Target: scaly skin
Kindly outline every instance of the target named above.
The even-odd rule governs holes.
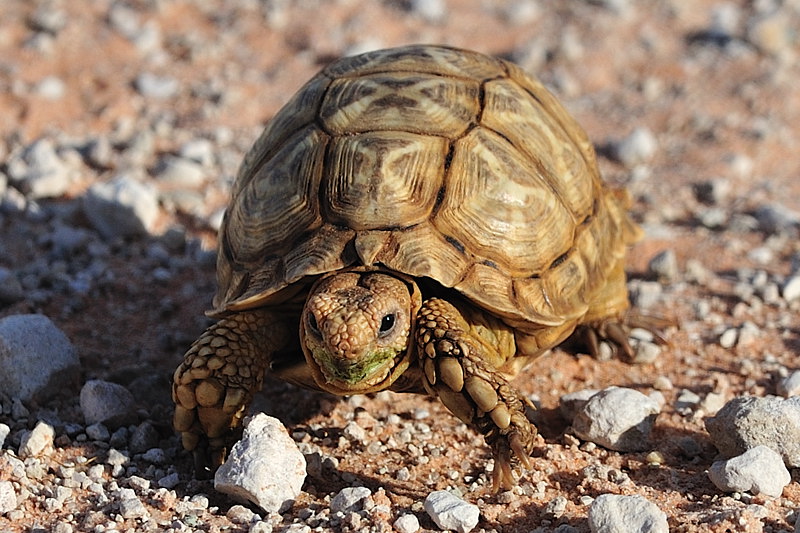
[[[237,432],[255,393],[261,389],[265,372],[269,365],[271,354],[285,345],[290,337],[287,325],[274,313],[262,310],[254,310],[237,313],[221,320],[207,329],[187,352],[182,363],[174,372],[172,394],[176,406],[173,423],[176,430],[180,432],[184,448],[195,453],[198,468],[216,468],[223,462],[228,449],[236,439]]]
[[[388,388],[397,374],[392,367],[413,342],[408,352],[414,352],[423,371],[426,390],[439,398],[451,412],[483,434],[495,455],[494,488],[511,488],[515,483],[512,468],[512,460],[530,468],[529,458],[537,431],[523,412],[529,402],[509,384],[498,368],[514,354],[513,331],[498,320],[468,321],[455,306],[441,299],[433,298],[424,302],[414,318],[416,333],[414,340],[409,339],[410,327],[408,286],[402,281],[386,274],[349,272],[328,277],[312,289],[302,319],[307,360],[320,386],[333,392],[358,392]],[[382,331],[382,320],[391,315],[395,317],[391,331]]]
[[[296,383],[343,396],[389,389],[413,363],[426,391],[439,398],[452,413],[484,435],[494,454],[493,489],[512,488],[515,483],[514,464],[531,468],[530,457],[538,432],[524,413],[530,402],[509,383],[505,373],[516,354],[515,331],[498,319],[461,301],[455,303],[433,297],[421,303],[417,286],[407,278],[378,271],[351,271],[324,276],[311,288],[300,318],[300,344],[307,360],[300,373],[282,376]],[[199,466],[219,467],[238,435],[238,429],[255,393],[261,389],[265,372],[280,353],[296,351],[296,322],[277,312],[257,309],[234,313],[208,328],[189,350],[174,376],[173,396],[176,406],[173,425],[181,434],[184,448],[194,451]],[[623,329],[610,317],[587,326],[593,336],[619,343],[623,352],[630,350]]]
[[[528,400],[509,384],[505,377],[487,361],[500,361],[514,355],[497,353],[498,346],[492,346],[473,333],[475,329],[455,306],[436,297],[424,302],[418,314],[417,341],[427,389],[438,397],[453,414],[482,433],[494,453],[493,490],[511,489],[516,483],[511,462],[518,461],[526,468],[532,467],[529,459],[537,432],[525,415],[525,405],[532,406]],[[503,330],[493,332],[499,336]]]

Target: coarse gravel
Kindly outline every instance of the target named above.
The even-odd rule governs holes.
[[[797,2],[632,2],[627,0],[493,3],[463,0],[427,2],[224,2],[220,0],[83,3],[11,0],[0,5],[0,266],[0,321],[37,315],[61,336],[23,377],[3,378],[0,394],[0,531],[230,531],[273,532],[442,530],[423,503],[440,490],[479,510],[472,532],[594,532],[596,513],[611,496],[633,498],[652,512],[653,524],[679,532],[723,531],[800,532],[800,486],[796,462],[786,465],[791,480],[772,496],[717,488],[707,473],[714,463],[754,447],[723,444],[705,422],[732,401],[796,397],[800,328],[800,192],[795,154],[800,122]],[[430,399],[389,393],[340,400],[268,380],[255,408],[280,418],[306,462],[307,477],[291,508],[279,514],[240,504],[193,474],[192,460],[171,428],[170,377],[183,352],[209,322],[203,315],[214,292],[215,236],[239,161],[271,116],[319,67],[344,54],[413,42],[442,42],[511,58],[541,78],[586,128],[607,180],[626,185],[645,235],[632,249],[628,263],[632,301],[638,311],[672,319],[680,326],[664,328],[667,345],[640,338],[635,366],[616,360],[605,344],[598,360],[559,349],[535,362],[515,382],[538,408],[532,415],[541,433],[528,471],[515,489],[494,496],[490,491],[493,460],[482,439]],[[564,395],[614,386],[634,389],[661,407],[640,451],[617,452],[580,437],[568,426],[584,398],[563,406]],[[83,409],[82,387],[108,382],[119,395],[93,395],[94,409]],[[782,454],[784,426],[759,433]],[[9,388],[54,370],[45,387]],[[341,494],[361,495],[351,507],[339,508]],[[121,405],[121,416],[104,419],[98,413]],[[769,426],[769,414],[749,422],[757,429]],[[27,340],[41,344],[49,336],[33,334]],[[61,372],[59,358],[72,360]]]

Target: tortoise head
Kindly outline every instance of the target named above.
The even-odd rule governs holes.
[[[371,392],[388,388],[409,366],[411,357],[409,346],[412,342],[413,318],[419,306],[415,288],[400,278],[378,271],[347,271],[332,274],[318,281],[312,288],[304,306],[300,327],[301,341],[307,362],[317,383],[323,390],[342,395]]]

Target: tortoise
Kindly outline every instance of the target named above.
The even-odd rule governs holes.
[[[601,181],[594,150],[584,131],[545,87],[511,62],[464,50],[440,46],[416,45],[364,53],[335,61],[306,83],[273,118],[241,163],[219,233],[217,268],[218,287],[209,316],[217,319],[190,348],[173,376],[174,424],[183,444],[214,467],[222,463],[255,393],[261,389],[266,372],[300,386],[344,396],[387,390],[430,394],[439,398],[450,412],[483,434],[495,457],[494,488],[514,486],[517,463],[529,468],[537,432],[525,412],[530,401],[509,382],[525,365],[582,328],[593,352],[604,338],[628,355],[629,305],[624,268],[626,249],[641,233],[629,214],[629,195]]]

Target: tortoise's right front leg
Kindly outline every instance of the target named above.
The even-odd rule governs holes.
[[[287,344],[289,333],[286,323],[271,312],[260,310],[240,312],[222,319],[204,332],[185,354],[184,360],[174,373],[172,395],[175,406],[173,425],[180,432],[184,448],[194,452],[198,468],[216,468],[224,461],[228,448],[235,441],[239,427],[255,393],[261,389],[265,372],[272,354]]]
[[[529,456],[533,448],[537,431],[525,414],[525,407],[532,404],[522,394],[509,384],[505,377],[493,366],[492,361],[497,362],[514,353],[500,354],[500,348],[478,333],[455,306],[441,299],[433,298],[424,302],[419,312],[416,335],[419,348],[419,356],[426,388],[431,394],[436,395],[453,414],[482,433],[486,441],[492,448],[495,461],[493,476],[493,488],[496,493],[500,488],[511,489],[516,484],[511,463],[519,461],[526,469],[531,467]]]

